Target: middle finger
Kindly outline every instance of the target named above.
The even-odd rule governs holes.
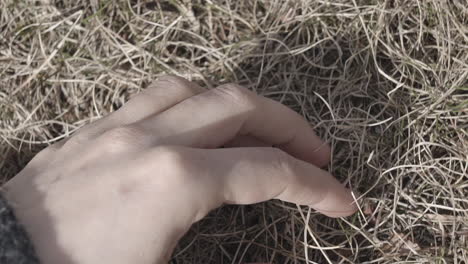
[[[232,84],[233,85],[225,85],[190,98],[159,114],[151,116],[132,125],[132,129],[142,130],[150,144],[160,145],[165,144],[180,145],[201,148],[216,148],[222,146],[237,136],[251,136],[261,141],[278,147],[298,158],[312,163],[319,166],[323,166],[329,162],[330,148],[316,136],[312,128],[300,115],[278,102],[259,96],[248,90]]]

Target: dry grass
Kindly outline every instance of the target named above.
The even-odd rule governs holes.
[[[308,118],[334,147],[334,157],[329,169],[338,177],[360,192],[361,211],[353,217],[335,220],[321,216],[307,208],[276,201],[245,207],[231,206],[220,209],[193,227],[175,253],[173,263],[239,263],[255,261],[271,261],[275,263],[465,263],[468,259],[468,12],[466,1],[415,0],[411,1],[372,0],[308,1],[259,0],[255,1],[174,0],[150,2],[141,0],[115,1],[53,1],[1,0],[0,5],[0,174],[6,179],[17,173],[38,150],[68,135],[78,128],[121,106],[128,98],[158,76],[166,73],[184,76],[210,87],[226,82],[237,82],[288,105]]]

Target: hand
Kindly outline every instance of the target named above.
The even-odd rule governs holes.
[[[337,217],[350,215],[356,210],[351,193],[329,174],[318,168],[329,163],[330,149],[314,133],[308,124],[297,114],[281,104],[259,96],[234,84],[224,85],[214,90],[205,90],[193,83],[179,77],[163,77],[117,111],[83,128],[72,137],[42,151],[15,177],[5,185],[5,194],[15,208],[17,216],[30,234],[42,263],[144,263],[163,263],[168,261],[175,245],[193,223],[201,219],[211,210],[225,204],[248,204],[277,199],[310,206],[328,216]]]

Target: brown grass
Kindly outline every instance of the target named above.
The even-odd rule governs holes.
[[[258,261],[280,263],[464,263],[468,258],[468,12],[466,1],[394,1],[388,0],[292,1],[278,0],[234,1],[194,0],[142,1],[1,0],[0,5],[0,173],[5,180],[15,175],[38,150],[67,136],[80,127],[120,107],[128,98],[158,76],[169,73],[184,76],[209,87],[228,82],[237,82],[289,106],[305,116],[334,148],[333,162],[328,169],[360,193],[360,213],[345,219],[328,219],[307,208],[276,201],[250,206],[229,206],[218,210],[194,226],[177,248],[173,263],[238,263]]]

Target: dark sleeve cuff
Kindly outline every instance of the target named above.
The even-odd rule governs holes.
[[[39,261],[35,253],[33,245],[28,236],[25,230],[15,217],[13,210],[8,204],[5,198],[0,194],[0,264],[38,264]]]

